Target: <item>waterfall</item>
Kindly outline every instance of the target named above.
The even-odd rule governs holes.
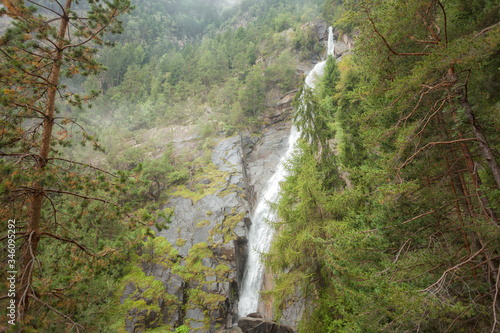
[[[335,46],[335,44],[333,38],[333,29],[331,25],[328,30],[329,32],[328,36],[328,40],[327,55],[331,55],[334,56]]]
[[[257,311],[263,279],[264,266],[260,259],[260,253],[266,253],[270,246],[273,235],[273,231],[271,226],[267,221],[275,221],[276,217],[269,207],[269,202],[275,203],[278,198],[280,188],[280,184],[287,176],[284,166],[285,161],[290,157],[294,150],[295,144],[300,136],[300,132],[292,125],[288,141],[288,148],[286,154],[281,158],[276,171],[267,184],[263,192],[263,196],[259,200],[251,218],[252,224],[249,229],[248,238],[248,244],[249,252],[244,273],[238,308],[239,316],[243,317],[253,312]],[[308,87],[314,88],[317,79],[323,75],[326,60],[317,64],[306,77],[305,81]],[[330,26],[329,31],[327,55],[333,55],[334,49],[333,30]]]

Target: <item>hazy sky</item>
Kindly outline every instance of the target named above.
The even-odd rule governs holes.
[[[224,0],[220,1],[225,3],[223,4],[227,6],[232,6],[237,4],[241,2],[241,0]]]

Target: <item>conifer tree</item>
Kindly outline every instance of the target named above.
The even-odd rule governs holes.
[[[93,1],[80,2],[69,0],[62,3],[57,0],[41,1],[6,0],[0,13],[12,19],[12,23],[0,40],[0,100],[1,106],[0,131],[0,148],[2,180],[2,219],[17,219],[16,231],[19,244],[18,259],[17,322],[22,323],[28,320],[28,313],[32,302],[46,306],[76,326],[74,321],[43,300],[43,296],[35,287],[34,274],[41,266],[39,258],[39,246],[42,238],[50,238],[65,244],[72,244],[77,249],[90,255],[85,246],[76,241],[80,236],[70,232],[72,223],[83,223],[83,216],[78,220],[67,209],[73,209],[81,205],[83,214],[89,205],[79,201],[65,206],[65,199],[104,203],[103,215],[108,209],[110,218],[113,211],[107,197],[118,190],[121,179],[96,167],[73,161],[62,154],[65,148],[70,146],[73,139],[78,138],[82,143],[91,142],[96,150],[100,148],[96,140],[82,129],[70,115],[63,116],[61,110],[66,105],[80,107],[97,95],[96,90],[85,96],[76,93],[61,81],[80,75],[85,76],[98,73],[103,68],[96,60],[97,47],[111,44],[105,41],[105,33],[120,33],[122,28],[118,16],[131,10],[129,0]]]
[[[498,79],[498,48],[500,44],[499,7],[494,1],[406,1],[357,0],[343,2],[351,5],[338,26],[355,26],[359,35],[352,58],[345,57],[341,63],[340,83],[306,101],[314,101],[301,111],[305,116],[298,121],[313,148],[303,149],[302,165],[293,160],[289,178],[282,186],[281,199],[276,208],[282,220],[276,227],[278,235],[266,260],[276,277],[275,307],[279,314],[297,295],[290,287],[295,285],[307,299],[300,329],[305,332],[345,332],[414,331],[447,332],[454,330],[485,332],[498,332],[500,307],[499,216],[497,171],[500,143],[498,136],[498,89],[485,84]],[[324,183],[306,198],[305,194],[321,175],[322,158],[314,165],[310,150],[316,148],[315,138],[321,133],[316,116],[322,114],[324,105],[331,105],[337,117],[328,119],[327,127],[339,129],[343,134],[338,137],[342,166],[349,170],[352,187],[345,190]],[[360,151],[345,152],[345,147],[361,149],[362,157],[354,163],[345,159]],[[329,0],[330,7],[341,3]]]

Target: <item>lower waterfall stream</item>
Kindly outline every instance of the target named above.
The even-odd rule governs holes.
[[[273,236],[273,231],[269,221],[275,221],[276,215],[269,207],[269,202],[275,203],[278,198],[280,187],[280,183],[286,179],[287,175],[284,165],[293,152],[296,143],[300,136],[300,133],[295,126],[292,126],[288,140],[288,148],[286,153],[281,158],[277,168],[274,174],[269,180],[256,206],[251,218],[252,224],[249,229],[248,238],[248,247],[249,251],[243,278],[238,307],[239,316],[243,317],[249,314],[257,311],[260,297],[260,293],[262,286],[264,271],[264,266],[260,259],[260,253],[266,253],[271,243]],[[316,64],[306,77],[305,82],[309,88],[314,89],[317,79],[323,76],[326,60]],[[334,55],[333,29],[329,26],[328,47],[327,55]]]

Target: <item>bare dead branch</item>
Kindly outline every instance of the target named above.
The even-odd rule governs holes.
[[[446,99],[440,99],[442,100],[438,100],[436,103],[442,102],[438,109],[434,112],[428,117],[426,117],[427,119],[422,128],[416,135],[419,136],[424,131],[428,124],[439,111],[441,111],[444,106],[446,102]],[[434,109],[435,109],[435,107],[431,108]]]
[[[498,22],[484,29],[475,35],[474,38],[475,38],[495,28],[496,27],[500,26],[500,22]]]
[[[396,283],[407,282],[417,279],[422,276],[431,272],[437,269],[442,266],[444,265],[442,264],[440,264],[436,266],[427,271],[420,274],[411,278],[400,280],[395,281]]]
[[[422,217],[432,214],[436,212],[435,210],[431,210],[431,211],[424,213],[410,219],[398,224],[392,226],[388,226],[381,229],[388,229],[403,225],[411,222]],[[360,233],[366,233],[377,232],[381,230],[379,229],[372,229],[370,230],[357,232]]]
[[[436,42],[437,45],[440,41],[440,39],[439,37],[436,33],[432,27],[432,24],[429,24],[425,19],[425,17],[424,17],[417,12],[417,16],[420,17],[423,23],[427,28],[432,36],[432,37]],[[431,8],[432,8],[433,2],[431,2],[426,12],[426,16],[428,16]],[[431,22],[434,23],[435,25],[435,22]]]
[[[61,241],[71,243],[75,245],[88,255],[92,257],[96,256],[95,255],[90,253],[86,248],[77,242],[73,240],[64,238],[47,232],[43,232],[39,235],[45,235]]]
[[[410,241],[409,247],[411,244],[412,239],[410,238],[411,239],[406,240],[400,248],[393,262],[393,264],[396,264],[398,260],[400,255],[404,248],[406,248],[406,246]]]
[[[445,36],[445,42],[446,48],[448,45],[448,40],[447,23],[447,17],[446,12],[443,5],[442,5],[440,0],[437,0],[436,2],[440,7],[442,10],[444,18],[444,22]]]
[[[416,37],[410,36],[410,40],[411,39],[414,41],[418,43],[427,44],[439,44],[439,41],[431,40],[421,40],[414,38]]]
[[[492,333],[494,333],[496,328],[496,325],[498,321],[497,318],[496,308],[496,304],[498,297],[499,292],[499,288],[500,268],[500,264],[499,267],[497,269],[497,274],[495,284],[495,293],[493,299],[493,316],[494,320],[493,325],[491,332]]]
[[[443,282],[446,278],[448,274],[458,269],[471,261],[480,254],[486,250],[486,245],[489,243],[485,243],[481,249],[471,256],[466,260],[446,270],[438,280],[434,283],[425,289],[419,291],[424,292],[428,292],[435,293],[431,290]],[[437,288],[436,292],[441,288]]]
[[[30,293],[28,296],[33,299],[45,306],[60,316],[64,318],[68,321],[73,325],[72,329],[75,327],[78,333],[80,328],[85,332],[86,332],[85,328],[79,324],[75,322],[68,316],[59,311],[47,303],[39,299],[34,293]]]
[[[461,142],[473,141],[477,141],[477,139],[475,138],[467,138],[465,139],[461,139],[448,141],[436,142],[431,142],[427,144],[423,147],[421,148],[411,156],[397,169],[397,175],[401,182],[402,180],[400,174],[401,169],[402,169],[406,166],[419,154],[426,149],[432,146],[441,145],[453,144]]]
[[[52,160],[56,160],[63,161],[68,163],[80,165],[91,168],[109,175],[115,178],[119,177],[118,176],[107,171],[103,169],[90,165],[90,164],[78,162],[62,158],[61,158],[54,157],[50,158],[46,161],[48,162]]]

